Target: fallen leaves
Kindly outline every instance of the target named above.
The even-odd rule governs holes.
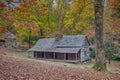
[[[92,70],[83,69],[71,67],[60,66],[52,64],[48,64],[44,62],[40,62],[36,60],[21,59],[13,57],[11,57],[3,55],[2,57],[4,58],[0,61],[0,80],[119,80],[120,78],[120,74],[116,74],[100,72]]]

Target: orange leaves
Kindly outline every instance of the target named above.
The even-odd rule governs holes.
[[[110,34],[113,35],[120,35],[120,18],[119,20],[120,16],[120,8],[119,10],[120,6],[120,0],[108,0],[108,10],[106,11],[107,13],[106,18],[107,16],[107,20],[105,22],[105,31]]]
[[[112,13],[111,16],[114,17],[120,17],[120,0],[108,0],[108,5],[109,7],[112,12],[110,13]]]
[[[120,1],[118,0],[109,0],[109,3],[108,3],[111,8],[118,8],[120,5]]]
[[[83,34],[87,36],[89,38],[93,37],[95,33],[94,31],[94,27],[90,26],[88,27],[86,27],[88,28],[84,30]]]
[[[118,19],[114,19],[106,21],[105,26],[106,33],[107,32],[111,33],[109,34],[120,35],[120,22],[119,24],[120,20]]]
[[[5,8],[5,4],[1,1],[0,2],[0,10],[3,10]]]
[[[77,34],[82,32],[83,28],[80,24],[77,24],[74,29],[73,28],[72,34]]]
[[[7,29],[3,27],[0,27],[0,33],[3,33],[7,31]]]
[[[38,35],[39,29],[38,25],[37,27],[36,24],[32,23],[34,22],[29,22],[29,23],[25,21],[20,22],[22,23],[16,22],[18,23],[14,23],[14,27],[17,32],[17,36],[28,36],[29,35],[29,31],[31,31],[31,34],[34,35]]]
[[[23,12],[27,12],[27,8],[21,3],[18,5],[18,9]]]

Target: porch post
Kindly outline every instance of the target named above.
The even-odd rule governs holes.
[[[44,53],[44,58],[46,58],[45,51]]]
[[[36,57],[36,52],[33,52],[33,55],[35,59]]]
[[[66,53],[64,53],[64,60],[66,60]]]
[[[38,58],[38,52],[34,53],[36,54],[36,58]]]
[[[54,53],[54,60],[55,58],[55,51]]]
[[[77,52],[76,54],[76,63],[77,61]]]

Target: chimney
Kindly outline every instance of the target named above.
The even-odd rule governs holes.
[[[56,37],[56,41],[58,41],[62,39],[63,35],[61,34],[56,34],[55,39]]]

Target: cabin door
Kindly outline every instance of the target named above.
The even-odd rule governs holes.
[[[68,53],[66,53],[66,60],[68,60]]]

